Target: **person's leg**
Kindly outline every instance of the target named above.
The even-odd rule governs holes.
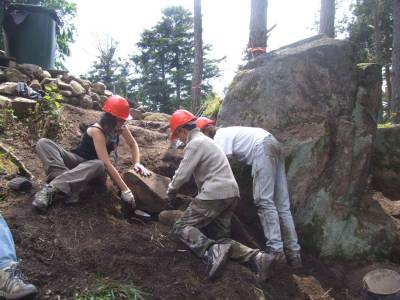
[[[231,203],[223,200],[218,200],[204,201],[197,199],[193,199],[181,218],[177,220],[174,226],[174,232],[182,242],[186,244],[195,254],[207,262],[208,270],[208,277],[211,279],[217,277],[221,272],[225,264],[228,259],[231,248],[231,244],[218,242],[213,239],[206,236],[201,230],[202,229],[206,231],[206,227],[218,217]]]
[[[198,257],[203,257],[206,251],[211,245],[217,242],[213,239],[208,237],[203,233],[201,229],[205,229],[221,212],[225,207],[224,203],[220,200],[203,201],[198,199],[194,199],[185,211],[183,215],[174,225],[173,231],[183,243],[187,245]]]
[[[84,161],[72,169],[64,172],[55,178],[41,190],[35,194],[35,198],[33,202],[34,207],[41,211],[45,212],[52,202],[54,197],[57,193],[63,196],[67,204],[70,204],[78,202],[79,196],[79,192],[86,187],[89,182],[95,178],[103,176],[106,171],[104,164],[101,160],[91,160],[87,161]]]
[[[8,266],[13,263],[17,263],[17,260],[14,242],[11,233],[7,224],[2,216],[0,214],[0,269],[2,269]]]
[[[283,244],[281,236],[281,232],[278,213],[274,200],[276,173],[277,175],[277,167],[278,161],[273,144],[265,144],[263,149],[257,152],[252,166],[253,184],[253,194],[254,202],[257,208],[257,212],[263,229],[266,240],[266,248],[267,252],[283,252]]]
[[[231,239],[231,221],[233,213],[238,201],[238,198],[233,198],[229,199],[221,200],[227,202],[226,209],[219,214],[205,229],[209,237],[220,243],[228,243],[232,245],[230,253],[230,258],[240,263],[244,263],[249,261],[253,256],[260,251],[257,249],[253,249],[242,244],[241,243]]]
[[[278,164],[276,180],[275,197],[275,203],[277,208],[280,221],[285,251],[287,255],[289,263],[296,266],[300,267],[301,265],[300,248],[294,222],[293,217],[290,210],[290,200],[289,196],[283,156],[281,156]]]
[[[38,292],[34,285],[24,282],[22,274],[19,268],[19,264],[17,261],[14,242],[10,231],[7,224],[0,214],[0,298],[11,299],[19,299],[24,297],[33,296]]]
[[[84,188],[88,185],[88,183],[94,179],[101,178],[105,178],[106,170],[104,164],[101,160],[95,159],[97,160],[90,160],[82,162],[72,169],[65,172],[55,178],[50,184],[54,188],[59,191],[67,195],[75,194],[80,192]]]
[[[65,150],[65,149],[53,141],[45,138],[41,138],[36,144],[36,150],[39,157],[42,163],[47,176],[47,182],[51,182],[55,178],[70,169],[75,167],[84,160],[84,159],[73,153]]]

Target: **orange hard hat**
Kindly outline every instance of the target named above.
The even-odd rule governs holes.
[[[171,136],[171,140],[175,140],[177,138],[176,134],[176,130],[180,127],[194,120],[196,120],[196,118],[192,113],[188,111],[183,109],[179,109],[173,113],[169,121],[169,126],[172,134]]]
[[[201,130],[203,130],[206,126],[211,125],[216,125],[216,121],[208,118],[206,117],[199,117],[196,121],[196,127],[200,129]]]
[[[128,101],[124,98],[118,95],[113,95],[108,98],[105,102],[103,107],[103,111],[123,120],[130,120],[133,118],[132,117],[129,112],[129,105]]]

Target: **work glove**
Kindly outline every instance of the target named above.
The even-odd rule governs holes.
[[[146,177],[151,176],[151,172],[147,169],[140,163],[135,163],[133,168],[134,168],[135,171],[142,175]]]
[[[121,199],[128,204],[132,206],[133,210],[134,209],[136,208],[136,204],[134,196],[131,190],[129,189],[126,190],[121,192]]]
[[[176,201],[176,194],[177,196],[176,190],[175,190],[168,188],[167,192],[168,200],[168,206],[173,209],[175,209]]]

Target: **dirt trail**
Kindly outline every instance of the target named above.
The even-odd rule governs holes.
[[[77,293],[94,288],[101,280],[136,284],[148,294],[147,299],[259,299],[259,290],[263,291],[266,299],[361,299],[361,279],[364,274],[378,265],[373,265],[367,262],[322,261],[311,253],[304,253],[304,270],[294,273],[288,268],[274,272],[273,278],[262,285],[256,284],[254,276],[248,269],[233,262],[228,264],[226,271],[221,279],[211,282],[206,279],[204,265],[170,234],[170,229],[155,221],[144,224],[127,219],[124,209],[116,199],[116,188],[108,181],[108,191],[89,191],[82,193],[80,203],[74,206],[66,206],[62,203],[57,203],[47,214],[41,215],[31,209],[31,197],[43,181],[44,175],[41,165],[34,152],[33,143],[25,133],[24,125],[18,125],[13,133],[8,138],[0,137],[0,141],[13,147],[15,154],[21,158],[27,167],[35,176],[34,189],[31,194],[23,195],[7,192],[6,200],[0,201],[0,210],[10,225],[17,247],[17,252],[27,277],[40,288],[39,299],[73,299]],[[164,132],[165,124],[153,122],[149,123],[134,121],[134,134],[141,149],[143,163],[151,169],[165,176],[171,176],[179,161],[174,157],[168,155],[169,143]],[[87,123],[93,123],[98,117],[100,113],[67,106],[64,111],[64,117],[72,125],[67,127],[60,143],[68,148],[80,141],[79,124],[83,119]],[[120,153],[119,169],[129,168],[129,158],[126,147],[122,146]],[[399,270],[399,266],[386,263],[382,265]],[[0,186],[4,187],[6,180],[1,177]]]

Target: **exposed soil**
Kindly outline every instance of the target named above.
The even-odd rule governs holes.
[[[11,228],[17,247],[17,253],[27,276],[40,290],[39,299],[73,299],[76,294],[95,288],[100,281],[134,283],[147,293],[147,299],[262,299],[260,290],[264,293],[266,299],[362,299],[362,277],[372,269],[383,266],[400,271],[400,267],[388,262],[377,264],[361,261],[346,262],[335,260],[322,260],[311,253],[304,253],[304,270],[293,272],[289,267],[273,271],[273,277],[264,284],[257,284],[253,275],[246,267],[230,261],[221,279],[212,282],[206,279],[204,264],[170,234],[170,229],[156,221],[145,223],[129,218],[117,199],[115,187],[108,181],[108,191],[89,190],[81,194],[80,203],[74,206],[67,206],[62,203],[56,203],[47,214],[39,214],[31,209],[32,194],[40,188],[44,178],[42,167],[34,151],[34,142],[23,124],[18,124],[8,137],[0,137],[1,142],[13,148],[14,152],[34,175],[34,188],[30,194],[18,194],[8,191],[4,200],[0,200],[0,210]],[[140,146],[143,164],[156,172],[166,176],[172,176],[180,157],[170,151],[164,123],[134,121],[131,128]],[[68,149],[79,142],[80,136],[79,125],[82,121],[87,124],[96,122],[99,112],[65,106],[64,118],[69,124],[59,142]],[[126,146],[121,146],[118,166],[122,170],[130,166]],[[6,179],[3,175],[0,186],[4,188]]]

